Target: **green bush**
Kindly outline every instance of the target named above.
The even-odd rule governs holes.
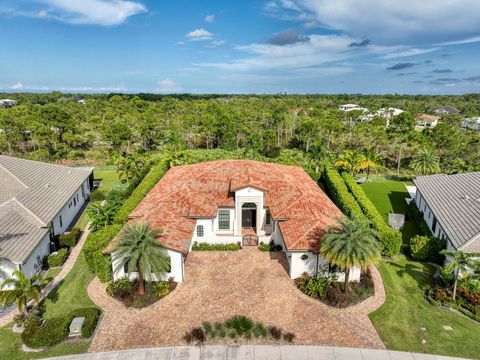
[[[48,258],[48,263],[49,267],[58,267],[63,265],[67,258],[68,254],[68,249],[64,248],[62,248],[56,252],[49,255]]]
[[[111,280],[112,276],[112,269],[111,258],[109,254],[105,254],[101,251],[109,244],[122,228],[122,225],[110,225],[94,233],[90,233],[86,240],[82,251],[89,270],[97,275],[101,282],[107,282]]]
[[[245,316],[242,316],[238,315],[240,316],[235,316],[227,320],[225,324],[227,328],[232,329],[236,331],[238,335],[242,335],[246,333],[251,331],[253,328],[254,324],[253,320]]]
[[[261,251],[268,252],[266,251],[271,252],[282,251],[283,249],[282,245],[276,244],[272,242],[270,244],[266,244],[262,243],[258,246],[258,249]]]
[[[37,318],[29,322],[25,327],[25,329],[21,335],[23,343],[32,348],[37,348],[54,346],[64,340],[67,336],[69,332],[69,327],[71,320],[71,316],[63,316],[46,320],[44,324],[43,324],[42,320]]]
[[[413,259],[423,261],[430,261],[438,263],[443,263],[444,257],[440,252],[441,250],[445,249],[446,245],[446,241],[432,236],[421,235],[417,235],[410,240],[410,252]]]
[[[68,233],[63,234],[59,236],[59,240],[60,244],[62,244],[68,247],[74,247],[77,243],[78,239],[79,239],[81,234],[81,230],[80,229],[75,227],[76,228],[72,228],[70,232]]]
[[[80,308],[70,312],[69,316],[71,320],[76,317],[85,317],[85,320],[82,326],[81,333],[82,338],[90,338],[93,334],[96,328],[101,312],[98,308]]]
[[[335,203],[344,214],[350,217],[353,217],[360,221],[368,221],[362,210],[359,205],[346,186],[342,178],[336,169],[331,167],[326,167],[324,174],[324,181],[328,192],[332,198]]]
[[[241,249],[241,246],[238,244],[229,243],[227,244],[219,244],[199,243],[195,242],[192,247],[192,251],[236,251]]]
[[[328,288],[333,280],[331,276],[327,273],[319,272],[316,276],[312,276],[307,273],[305,273],[294,281],[296,286],[304,293],[309,296],[320,300],[324,298],[326,294]]]
[[[353,177],[348,173],[345,172],[341,175],[347,188],[353,196],[354,198],[366,217],[371,223],[372,227],[376,229],[382,243],[382,255],[387,256],[394,256],[400,253],[402,242],[402,236],[401,232],[390,228],[382,216],[364,192],[362,188],[358,185]]]
[[[122,300],[129,297],[134,293],[136,289],[134,283],[127,277],[125,277],[109,283],[106,289],[107,294],[112,297]]]

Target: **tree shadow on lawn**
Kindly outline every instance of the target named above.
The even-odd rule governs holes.
[[[420,263],[417,264],[413,263],[407,263],[403,265],[398,264],[392,261],[389,261],[388,264],[393,267],[398,268],[396,272],[400,278],[404,278],[407,276],[411,277],[417,284],[419,289],[423,290],[430,286],[432,279],[433,273],[431,268]]]
[[[64,282],[64,279],[62,279],[52,291],[42,300],[40,304],[43,305],[44,305],[47,300],[47,299],[53,303],[54,305],[59,299],[59,290]]]
[[[394,213],[406,214],[407,210],[407,204],[405,200],[405,199],[410,197],[409,193],[406,190],[405,192],[401,191],[390,191],[388,194],[389,199]],[[383,214],[386,215],[388,218],[388,214]]]

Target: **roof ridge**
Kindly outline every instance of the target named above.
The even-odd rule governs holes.
[[[31,210],[26,206],[19,201],[15,196],[12,200],[14,201],[22,208],[26,211],[38,221],[41,225],[43,227],[47,226],[47,224],[42,220]]]
[[[25,189],[28,189],[29,187],[15,175],[9,170],[4,166],[1,164],[0,163],[0,167],[5,170],[8,174],[21,184],[21,185],[25,187]],[[1,157],[5,157],[6,156],[1,156],[0,154]]]

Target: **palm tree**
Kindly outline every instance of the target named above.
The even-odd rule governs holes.
[[[454,275],[454,279],[453,300],[455,300],[457,288],[458,279],[460,275],[468,275],[468,271],[474,270],[479,268],[479,262],[476,258],[480,257],[480,253],[466,253],[462,251],[458,251],[454,252],[447,250],[442,250],[440,253],[450,258],[450,262],[446,265],[445,264],[445,269]]]
[[[132,156],[127,156],[125,157],[119,156],[114,159],[115,167],[116,165],[116,170],[119,175],[120,180],[124,181],[128,184],[131,179],[135,177],[140,175],[140,170],[142,163],[136,159]]]
[[[433,150],[427,148],[423,148],[418,152],[414,158],[411,163],[411,167],[417,172],[423,175],[437,173],[440,171],[439,158]]]
[[[123,231],[120,236],[120,240],[114,254],[115,258],[120,260],[117,264],[114,270],[116,273],[127,265],[128,273],[138,272],[138,283],[139,285],[138,292],[141,296],[145,293],[144,280],[150,281],[153,280],[152,274],[158,278],[167,273],[170,267],[170,258],[167,254],[163,245],[159,242],[157,238],[163,231],[159,229],[152,228],[150,223],[140,222],[128,225]]]
[[[96,231],[109,225],[113,224],[114,218],[118,210],[123,204],[123,200],[119,197],[113,197],[103,203],[95,203],[88,207],[86,211],[88,216],[91,221],[90,228],[92,231]]]
[[[330,154],[326,147],[322,144],[317,142],[309,147],[309,149],[306,153],[308,163],[314,167],[316,173],[320,173],[320,168],[324,168],[327,163],[329,162],[330,158]]]
[[[43,288],[44,288],[48,281],[41,276],[41,274],[36,274],[29,279],[21,270],[17,270],[12,273],[13,277],[8,278],[2,282],[0,289],[12,286],[12,290],[5,290],[0,293],[0,300],[5,308],[16,302],[19,311],[28,314],[28,308],[27,304],[30,299],[34,300],[38,304],[40,300],[40,295]]]
[[[335,166],[347,171],[354,177],[355,173],[362,169],[362,164],[365,158],[362,154],[356,151],[348,150],[350,151],[346,151],[339,156],[335,162]]]
[[[363,154],[364,158],[359,167],[362,169],[367,169],[367,180],[369,179],[370,171],[378,169],[381,165],[381,155],[375,151],[376,150],[372,147],[368,149]]]
[[[338,225],[328,227],[328,232],[323,238],[321,242],[320,250],[323,256],[329,263],[337,266],[345,271],[345,291],[348,296],[349,290],[349,275],[351,267],[359,267],[364,271],[372,264],[376,263],[380,256],[380,248],[377,233],[372,229],[368,223],[345,217],[338,220]]]

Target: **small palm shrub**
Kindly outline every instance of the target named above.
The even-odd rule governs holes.
[[[268,335],[267,330],[264,325],[260,323],[256,323],[254,326],[253,331],[253,335],[256,337],[262,337],[264,338]]]
[[[252,330],[254,324],[252,319],[249,318],[245,316],[234,316],[227,321],[226,324],[227,327],[234,330],[239,334],[237,335],[242,335]]]

